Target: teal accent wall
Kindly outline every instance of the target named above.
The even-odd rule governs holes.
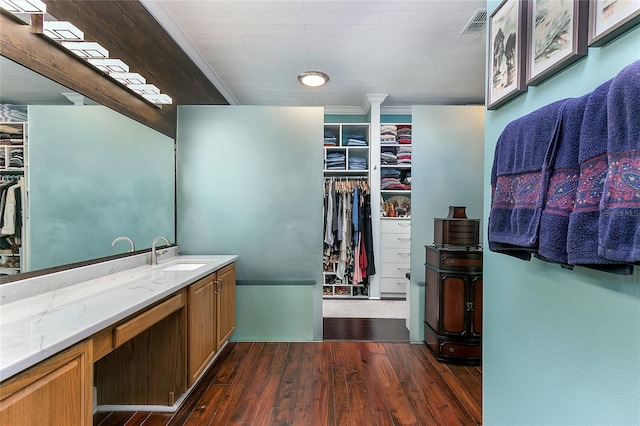
[[[406,123],[410,124],[412,121],[412,116],[409,114],[381,114],[380,118],[380,122],[384,124],[385,123]]]
[[[135,243],[137,249],[149,248],[154,238],[162,235],[175,242],[174,216],[175,184],[174,140],[103,106],[28,106],[28,143],[29,217],[30,234],[26,246],[28,253],[28,270],[35,270],[129,251],[128,243],[120,242],[114,247],[110,244],[117,236],[129,236]]]
[[[640,425],[640,275],[637,268],[633,276],[617,276],[577,267],[572,271],[533,259],[528,262],[484,250],[483,422],[487,425],[617,425]],[[581,96],[613,77],[624,67],[640,58],[640,28],[636,27],[602,48],[588,48],[588,56],[497,110],[486,112],[484,225],[487,219],[490,206],[490,175],[497,138],[509,122],[558,99]],[[498,7],[499,1],[487,1],[488,15]]]
[[[177,208],[178,242],[183,254],[237,254],[238,299],[236,340],[251,340],[258,336],[278,338],[285,340],[321,340],[322,305],[323,157],[323,108],[258,107],[254,106],[179,106],[178,111],[178,191]],[[298,281],[299,286],[289,284]]]
[[[324,121],[327,123],[369,123],[369,115],[351,115],[329,114],[324,115]]]
[[[434,218],[447,217],[451,205],[466,206],[467,217],[480,219],[482,215],[484,191],[482,182],[484,142],[484,106],[412,106],[412,182],[411,195],[412,201],[410,315],[410,341],[424,341],[424,294],[426,245],[434,244]]]

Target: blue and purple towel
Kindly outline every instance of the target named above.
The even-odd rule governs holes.
[[[489,217],[488,240],[490,250],[504,253],[529,261],[532,253],[537,252],[539,240],[539,225],[549,178],[548,166],[545,162],[551,154],[548,150],[553,150],[557,146],[554,142],[560,121],[560,109],[566,100],[560,100],[513,121],[506,126],[499,138],[496,147],[491,179],[492,189],[491,209]]]

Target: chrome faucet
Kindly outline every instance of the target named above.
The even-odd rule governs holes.
[[[154,239],[152,243],[151,250],[151,265],[157,265],[157,258],[158,256],[167,252],[167,250],[157,251],[156,246],[157,245],[158,241],[163,240],[164,241],[166,246],[170,245],[169,241],[164,237],[161,236]]]
[[[135,251],[135,247],[134,243],[130,238],[123,236],[119,237],[118,237],[112,242],[112,246],[114,246],[120,241],[128,241],[130,244],[130,248],[129,252],[131,252]]]

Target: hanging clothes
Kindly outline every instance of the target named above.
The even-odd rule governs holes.
[[[368,181],[355,178],[327,178],[325,182],[324,207],[324,256],[325,270],[335,271],[336,277],[346,284],[368,286],[368,278],[376,272],[373,266],[373,246],[370,199]]]

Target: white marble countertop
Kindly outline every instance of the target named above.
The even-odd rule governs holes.
[[[238,255],[204,255],[200,256],[173,256],[158,262],[156,266],[144,265],[48,291],[0,305],[0,380],[4,380],[67,348],[97,332],[187,286],[207,275],[235,261]],[[188,266],[177,266],[178,270],[166,270],[177,264],[203,264],[191,271]]]

